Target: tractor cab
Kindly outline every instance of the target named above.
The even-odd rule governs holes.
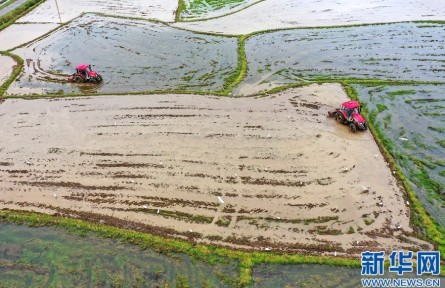
[[[97,74],[94,70],[93,72],[90,64],[81,64],[77,66],[76,67],[76,73],[79,74],[83,75],[86,79],[96,76]]]
[[[340,109],[344,111],[345,113],[346,118],[350,121],[351,121],[352,117],[356,115],[354,114],[360,114],[361,110],[360,104],[357,101],[351,100],[343,103],[342,104]]]

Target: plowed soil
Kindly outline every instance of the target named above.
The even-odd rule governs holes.
[[[409,208],[397,183],[368,131],[352,134],[347,128],[326,117],[327,113],[347,98],[339,84],[326,84],[288,90],[274,96],[259,98],[224,98],[190,95],[164,95],[24,100],[7,99],[0,107],[0,208],[31,210],[80,218],[167,236],[185,238],[246,249],[265,249],[319,253],[345,253],[352,255],[368,249],[418,248],[426,244],[411,237],[412,230],[409,226]]]

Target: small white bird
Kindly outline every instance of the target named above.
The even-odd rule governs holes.
[[[278,215],[276,218],[276,219],[280,220],[281,219]]]
[[[406,205],[409,206],[410,204],[410,202],[408,201],[406,201]]]
[[[267,247],[263,250],[267,251],[271,251],[273,249],[269,247]]]
[[[136,183],[135,182],[132,178],[130,182],[132,183]]]
[[[269,134],[268,133],[267,138],[271,138],[271,134]]]
[[[33,164],[29,161],[25,161],[25,162],[27,165],[31,165]]]
[[[158,215],[160,213],[160,209],[158,207],[157,212]]]
[[[397,174],[396,173],[396,171],[392,171],[393,175]]]
[[[378,206],[383,207],[383,202],[379,202],[378,205]]]
[[[161,165],[164,165],[162,161],[159,161],[160,166]]]
[[[218,199],[221,204],[224,204],[224,200],[219,196],[218,195]]]
[[[399,137],[398,139],[402,141],[408,141],[408,139],[403,137]]]
[[[399,229],[401,229],[402,226],[399,222],[397,225],[396,223],[396,228]]]
[[[148,209],[148,206],[144,205],[143,204],[143,208]]]
[[[369,191],[369,187],[366,187],[362,185],[363,192],[365,192]]]
[[[115,120],[114,125],[115,126],[117,126],[117,122]]]
[[[194,231],[190,228],[189,227],[189,232],[193,232]]]
[[[334,255],[335,256],[337,256],[337,252],[335,250]]]
[[[356,244],[358,245],[360,243],[357,239]]]
[[[374,157],[378,157],[378,154],[375,154]]]
[[[53,195],[56,199],[57,198],[57,194],[55,193],[53,193]]]

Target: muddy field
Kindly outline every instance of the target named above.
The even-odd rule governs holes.
[[[406,175],[416,189],[417,194],[427,209],[441,225],[445,227],[445,136],[445,128],[443,124],[445,120],[445,108],[444,85],[393,86],[379,86],[369,87],[361,85],[355,85],[361,99],[365,100],[370,111],[371,118],[389,140],[391,144],[394,157],[403,168]]]
[[[15,62],[11,57],[0,55],[0,63],[2,63],[2,65],[0,67],[0,82],[1,84],[8,79],[12,72],[12,68],[15,64]]]
[[[12,49],[18,46],[31,41],[43,35],[56,28],[58,24],[38,24],[35,23],[31,24],[14,24],[5,29],[0,32],[0,50],[3,51],[7,50]]]
[[[303,27],[313,27],[345,25],[396,22],[418,20],[444,20],[445,9],[442,0],[412,0],[408,2],[403,0],[374,0],[365,2],[356,0],[339,0],[335,1],[327,0],[310,1],[304,0],[265,0],[239,12],[221,18],[204,21],[188,23],[176,22],[176,26],[193,30],[229,34],[246,34],[258,31],[277,29]]]
[[[364,79],[433,81],[443,82],[444,65],[445,25],[435,24],[419,24],[406,23],[400,24],[382,25],[326,29],[303,29],[280,31],[252,36],[246,41],[246,53],[249,69],[246,77],[240,85],[236,87],[234,93],[246,95],[280,86],[296,83],[303,83],[308,80],[331,79],[349,79],[353,78]]]
[[[346,98],[339,84],[312,85],[261,99],[245,98],[237,99],[187,95],[165,95],[26,100],[8,100],[0,105],[0,128],[4,136],[0,140],[0,199],[2,208],[22,209],[67,215],[158,234],[252,249],[258,249],[355,254],[365,249],[417,248],[424,243],[410,237],[409,207],[369,132],[351,134],[347,128],[326,117],[327,111]]]
[[[223,90],[225,81],[237,67],[237,38],[203,35],[181,30],[164,25],[145,21],[130,20],[86,14],[39,41],[12,51],[26,60],[23,72],[8,90],[8,95],[87,93],[136,92],[176,89],[210,91]],[[91,64],[104,78],[104,85],[77,85],[66,83],[67,76],[72,74],[76,65],[85,62]]]
[[[148,1],[140,0],[98,0],[93,2],[85,0],[72,1],[70,0],[58,0],[56,1],[46,1],[40,5],[35,9],[23,17],[18,20],[18,22],[51,23],[63,23],[71,20],[86,12],[92,12],[103,13],[116,16],[141,18],[148,19],[154,19],[167,22],[173,22],[175,18],[175,13],[178,4],[178,0],[152,0]],[[58,13],[60,11],[60,19]],[[58,8],[56,6],[57,2]]]

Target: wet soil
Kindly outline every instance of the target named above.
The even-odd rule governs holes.
[[[0,140],[0,207],[59,214],[172,237],[248,249],[272,248],[277,251],[295,251],[313,253],[359,253],[360,249],[352,244],[356,241],[378,241],[375,249],[412,248],[426,244],[420,241],[414,243],[398,239],[398,235],[411,235],[409,224],[409,208],[405,205],[402,193],[369,132],[351,134],[346,127],[326,117],[328,111],[347,98],[339,84],[325,84],[286,91],[271,97],[235,99],[188,95],[156,95],[146,96],[62,98],[33,100],[6,100],[0,107],[0,127],[4,135]],[[395,229],[398,223],[404,228]]]

